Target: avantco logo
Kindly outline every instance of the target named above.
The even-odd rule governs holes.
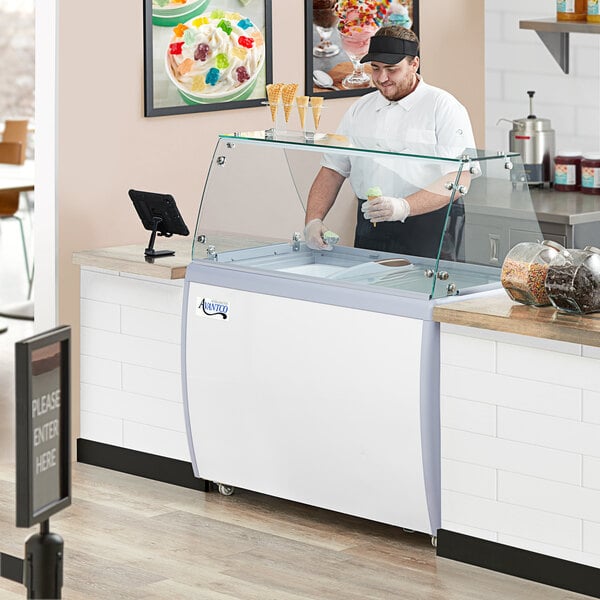
[[[197,298],[197,305],[196,313],[199,315],[204,315],[210,317],[221,317],[225,320],[229,318],[229,312],[230,306],[228,302],[206,298]]]

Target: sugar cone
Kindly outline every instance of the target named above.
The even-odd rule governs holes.
[[[276,118],[277,106],[281,96],[282,89],[284,84],[280,83],[273,83],[266,86],[267,96],[272,117],[272,121],[275,122]]]
[[[382,194],[381,189],[376,186],[371,188],[367,191],[368,197],[368,201],[371,201],[381,196]],[[373,223],[373,227],[377,227],[377,223]]]
[[[300,120],[301,130],[302,128],[304,131],[306,115],[306,111],[308,107],[309,97],[307,96],[298,96],[296,100]]]
[[[289,84],[284,84],[282,90],[282,97],[283,101],[285,122],[288,122],[294,100],[298,87],[298,83],[293,83]]]
[[[312,110],[315,128],[315,130],[318,128],[320,120],[323,105],[324,97],[312,97],[311,100]]]

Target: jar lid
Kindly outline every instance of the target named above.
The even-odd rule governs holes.
[[[589,160],[600,160],[600,152],[596,152],[598,153],[585,153],[583,154],[583,158]]]
[[[565,252],[565,248],[559,243],[553,240],[544,240],[543,239],[542,244],[555,250],[558,252]]]
[[[559,157],[577,157],[581,156],[581,151],[573,150],[566,150],[562,151],[559,151],[556,156]]]

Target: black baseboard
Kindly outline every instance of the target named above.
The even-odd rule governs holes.
[[[205,491],[209,491],[210,483],[194,476],[191,463],[183,461],[101,443],[84,439],[78,437],[77,444],[77,461],[83,463],[105,468],[187,488]]]
[[[600,598],[600,569],[545,555],[449,531],[440,528],[437,539],[437,555],[514,576],[578,593]]]

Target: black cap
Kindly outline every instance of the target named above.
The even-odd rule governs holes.
[[[362,63],[374,61],[389,64],[397,64],[406,56],[417,56],[419,47],[418,43],[414,41],[396,38],[390,36],[376,35],[370,38],[369,51],[360,61]]]

